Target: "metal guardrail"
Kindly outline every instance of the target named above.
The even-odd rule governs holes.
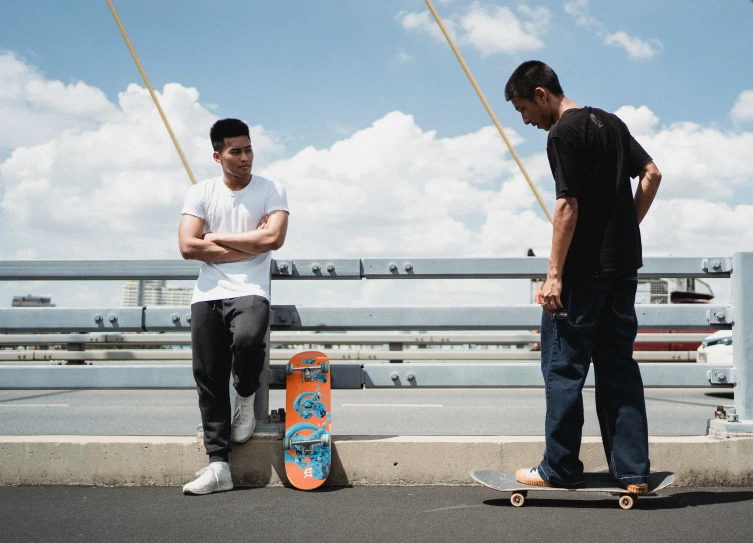
[[[451,388],[474,387],[498,387],[501,382],[506,387],[540,387],[544,385],[539,363],[477,363],[459,364],[433,363],[389,364],[368,362],[359,364],[332,364],[331,368],[332,388],[341,389],[414,387]],[[94,389],[172,389],[194,389],[195,384],[190,366],[156,365],[147,367],[134,365],[114,366],[0,366],[3,388],[20,389],[64,389],[71,388]],[[708,368],[696,363],[653,363],[642,365],[641,370],[645,387],[693,387],[706,378]],[[267,379],[272,389],[284,387],[285,377],[283,365],[272,364],[268,370]],[[585,386],[593,386],[593,378],[590,374]]]
[[[304,331],[323,330],[338,331],[385,330],[535,330],[540,328],[541,308],[536,305],[457,307],[437,306],[379,307],[328,307],[278,306],[272,305],[270,322],[272,330]],[[184,307],[147,306],[142,308],[106,308],[84,309],[46,308],[0,308],[0,333],[35,332],[162,332],[190,330],[190,308]],[[731,325],[733,320],[731,307],[726,305],[679,305],[637,305],[636,309],[641,329],[656,329],[697,330],[713,326],[722,327]]]
[[[432,278],[533,279],[546,277],[548,262],[546,258],[527,257],[523,258],[397,258],[272,260],[271,273],[273,279],[423,279]],[[19,280],[117,280],[140,279],[191,280],[197,278],[200,264],[196,261],[163,260],[24,260],[20,261],[0,261],[0,281]],[[647,257],[639,273],[642,278],[706,278],[730,277],[733,262],[731,257]]]
[[[479,334],[464,334],[460,333],[448,334],[412,334],[380,333],[376,334],[340,333],[296,333],[272,332],[270,342],[286,345],[372,345],[387,344],[412,345],[507,345],[538,343],[540,339],[539,333],[497,334],[490,332]],[[71,343],[101,345],[191,345],[190,334],[185,333],[143,333],[123,334],[119,333],[49,334],[14,334],[0,335],[0,346],[50,345]],[[699,342],[707,337],[708,333],[639,333],[635,342],[642,343],[676,343]]]
[[[731,304],[697,305],[641,305],[636,308],[641,328],[657,330],[697,330],[711,327],[732,328],[735,347],[735,371],[727,374],[736,376],[735,403],[740,418],[753,419],[753,381],[748,377],[753,370],[753,338],[741,332],[753,328],[753,253],[737,253],[732,257],[684,258],[646,258],[640,274],[641,278],[732,278]],[[273,305],[271,319],[272,332],[323,331],[396,331],[435,330],[439,332],[470,330],[494,331],[507,330],[536,330],[540,327],[541,309],[536,305],[456,307],[317,307]],[[547,259],[541,258],[495,259],[472,259],[381,258],[377,259],[307,260],[273,260],[271,270],[273,280],[452,279],[534,279],[546,276]],[[179,332],[191,329],[189,307],[160,307],[75,309],[55,308],[22,308],[0,309],[0,333],[96,332],[108,334],[124,332]],[[156,261],[0,261],[0,281],[34,280],[192,279],[198,277],[198,262]],[[404,364],[400,372],[420,368],[420,374],[393,376],[395,365],[361,363],[363,386],[516,386],[509,383],[537,381],[538,364],[531,363],[518,366],[508,363],[490,364]],[[642,365],[642,371],[657,372],[651,382],[661,386],[676,386],[690,379],[700,385],[703,365],[674,363]],[[88,370],[102,376],[121,367],[40,367],[50,379],[54,375],[82,378]],[[12,382],[20,387],[24,384],[8,377],[23,369],[4,365],[0,370],[0,386]],[[159,372],[181,370],[154,367],[155,374],[141,373],[142,384],[162,383]],[[142,367],[127,378],[129,384],[138,373],[149,369]],[[521,380],[511,376],[516,375],[531,375]],[[87,383],[73,380],[67,386]],[[274,383],[275,375],[271,369],[268,376]],[[389,352],[402,358],[405,352]]]
[[[402,361],[507,361],[540,360],[539,351],[519,350],[483,350],[457,349],[449,350],[431,349],[395,351],[372,349],[327,350],[328,358],[332,361],[377,360],[390,361],[398,358]],[[145,361],[174,360],[191,361],[192,351],[188,349],[119,349],[115,350],[0,350],[0,362],[5,361],[122,361],[141,360]],[[696,359],[696,351],[638,351],[633,355],[637,361],[688,361]],[[269,360],[288,360],[300,350],[292,349],[271,349]]]

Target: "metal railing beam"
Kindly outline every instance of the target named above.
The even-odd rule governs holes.
[[[272,260],[270,271],[273,279],[309,279],[313,280],[352,279],[439,279],[443,278],[464,279],[532,279],[546,277],[547,258],[395,258],[339,259],[310,259]],[[200,263],[196,261],[173,260],[0,260],[0,281],[37,280],[136,280],[141,279],[192,280],[198,277]],[[730,257],[663,257],[644,259],[644,266],[639,272],[640,278],[679,278],[730,277]]]
[[[539,343],[540,334],[526,332],[514,334],[489,332],[485,333],[423,334],[409,334],[397,332],[375,333],[342,333],[272,332],[271,342],[286,345],[304,344],[323,345],[373,345],[395,343],[406,345],[510,345],[532,343]],[[172,333],[117,333],[101,334],[97,333],[59,334],[42,333],[36,334],[0,334],[0,346],[18,346],[49,345],[73,343],[108,346],[113,345],[191,345],[191,340],[189,331]],[[709,333],[679,333],[639,333],[635,342],[642,343],[676,343],[699,342],[707,337]]]
[[[496,361],[509,360],[513,361],[532,360],[540,360],[540,352],[518,349],[413,349],[400,351],[371,349],[329,349],[326,354],[331,361],[351,360],[356,361],[391,360],[399,356],[400,360],[425,361],[476,361],[489,360]],[[119,349],[111,350],[97,349],[93,350],[0,350],[0,361],[57,361],[61,360],[76,361],[151,361],[174,360],[190,361],[192,357],[192,349]],[[696,360],[696,351],[638,351],[634,353],[635,360],[648,361],[683,361]],[[300,351],[295,349],[272,349],[269,356],[273,360],[287,360]]]
[[[537,362],[515,363],[481,363],[457,365],[418,363],[397,365],[388,363],[336,364],[331,366],[333,388],[374,388],[423,387],[431,388],[454,387],[541,387],[543,383],[540,366]],[[189,365],[120,366],[35,366],[9,365],[0,367],[0,389],[193,389],[196,385]],[[645,387],[709,387],[706,365],[690,363],[655,363],[640,365]],[[284,382],[284,365],[270,365],[270,383],[279,386]],[[592,372],[585,385],[593,387]]]
[[[272,306],[271,323],[273,330],[302,331],[325,330],[359,331],[366,330],[533,330],[540,328],[541,308],[535,305],[514,306],[481,306],[459,307],[432,306],[392,307],[330,307]],[[157,306],[144,308],[73,309],[57,308],[0,308],[0,333],[37,332],[87,332],[186,331],[190,329],[190,311],[188,307],[170,307]],[[730,323],[721,318],[709,323],[709,315],[733,315],[728,306],[716,305],[675,304],[671,305],[637,305],[636,310],[641,329],[702,329],[710,326],[729,327]]]

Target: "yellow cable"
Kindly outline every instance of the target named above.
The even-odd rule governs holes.
[[[196,180],[176,138],[164,113],[161,107],[157,97],[138,58],[111,0],[107,0],[110,9],[141,75],[159,112],[162,119],[173,142],[192,184],[196,184]]]
[[[553,218],[536,187],[533,183],[521,161],[486,99],[445,27],[441,19],[430,0],[425,0],[426,3],[440,27],[449,44],[482,102],[520,169],[550,222],[553,223]]]

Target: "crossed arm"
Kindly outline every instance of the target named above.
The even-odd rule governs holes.
[[[278,211],[265,216],[255,230],[236,233],[228,233],[220,232],[203,234],[204,220],[191,215],[183,215],[179,227],[178,237],[180,250],[184,259],[199,260],[208,263],[223,263],[239,261],[280,248],[284,243],[287,231],[288,221],[288,212]]]

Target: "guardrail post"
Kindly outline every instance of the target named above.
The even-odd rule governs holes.
[[[269,324],[265,336],[265,354],[263,368],[260,377],[260,386],[254,398],[254,412],[257,425],[261,424],[265,425],[269,425],[269,382],[270,346],[272,318],[271,299],[272,290],[271,277],[270,278],[269,293],[270,297],[269,314]],[[274,259],[271,265],[271,271],[276,268]]]
[[[731,304],[734,308],[733,343],[733,358],[736,372],[735,403],[737,414],[741,420],[750,421],[753,425],[753,275],[753,252],[733,254],[733,269],[731,285]]]
[[[270,363],[270,328],[268,328],[265,338],[266,347],[265,354],[264,364],[260,379],[260,387],[257,391],[254,401],[254,412],[257,423],[264,424],[269,423],[269,380],[268,376]]]
[[[734,321],[732,326],[733,358],[735,372],[734,413],[725,412],[726,419],[714,419],[709,422],[710,433],[725,434],[753,433],[753,332],[753,273],[753,252],[742,252],[733,254],[731,281],[731,303]]]
[[[403,344],[401,343],[389,343],[388,345],[389,351],[402,351],[403,349]],[[403,361],[404,360],[398,359],[390,359],[389,363],[402,363]]]
[[[66,343],[66,350],[71,351],[85,351],[85,343]],[[73,360],[67,359],[65,365],[86,365],[86,360]]]

